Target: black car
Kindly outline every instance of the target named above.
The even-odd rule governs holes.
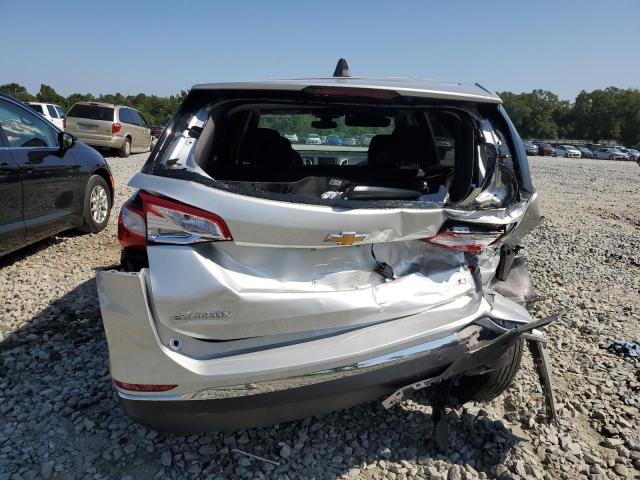
[[[92,148],[76,141],[75,137],[62,131],[29,108],[7,95],[0,94],[0,256],[21,247],[65,230],[75,228],[88,233],[96,233],[106,228],[113,202],[114,186],[110,169],[104,158]]]

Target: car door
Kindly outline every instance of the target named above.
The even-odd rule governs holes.
[[[143,151],[147,151],[149,148],[151,140],[151,130],[147,122],[144,118],[141,113],[136,110],[133,110],[137,124],[139,128],[140,144],[140,149]]]
[[[19,166],[11,154],[1,125],[4,117],[4,110],[0,99],[0,218],[0,255],[7,253],[23,245],[25,241],[26,229],[23,219],[23,198],[22,183]]]
[[[80,174],[80,166],[70,150],[61,151],[58,145],[58,131],[48,122],[21,105],[3,100],[0,106],[2,113],[1,125],[7,142],[7,149],[18,166],[22,179],[23,205],[23,218],[26,229],[26,240],[31,241],[48,236],[73,226],[78,217],[84,194],[84,184]]]
[[[119,119],[122,126],[122,130],[126,136],[128,134],[132,137],[131,146],[132,151],[137,151],[139,148],[139,136],[135,122],[135,116],[133,115],[134,111],[132,109],[125,107],[120,107],[119,112]]]

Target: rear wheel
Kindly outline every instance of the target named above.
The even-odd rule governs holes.
[[[485,374],[461,377],[456,384],[452,386],[451,396],[458,400],[461,404],[473,401],[482,402],[487,402],[497,397],[509,387],[519,369],[522,357],[524,341],[520,339],[505,353],[502,362],[502,367]]]
[[[610,155],[609,158],[609,160],[613,160],[614,159],[613,155]]]
[[[107,226],[112,205],[110,190],[104,178],[98,175],[92,175],[89,180],[86,187],[83,209],[83,224],[79,229],[85,233],[97,233],[103,230]]]
[[[119,150],[119,156],[123,158],[130,156],[131,152],[131,140],[127,137]]]

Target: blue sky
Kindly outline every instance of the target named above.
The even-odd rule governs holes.
[[[640,0],[470,1],[290,1],[129,1],[125,2],[0,0],[0,83],[19,82],[36,94],[41,82],[51,85],[60,93],[139,93],[168,95],[202,82],[296,77],[331,74],[338,57],[346,56],[354,75],[403,75],[480,83],[493,90],[529,91],[538,87],[556,92],[562,98],[572,98],[582,89],[590,90],[607,86],[640,87]]]

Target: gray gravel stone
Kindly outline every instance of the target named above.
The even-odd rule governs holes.
[[[347,410],[274,427],[184,437],[155,432],[134,424],[124,416],[112,392],[107,352],[95,290],[94,268],[119,262],[115,214],[132,192],[125,183],[141,166],[147,155],[134,155],[126,159],[108,158],[116,181],[115,211],[105,232],[95,235],[63,234],[0,259],[0,403],[0,480],[15,478],[121,478],[124,472],[150,472],[136,478],[441,478],[514,478],[561,479],[632,477],[640,466],[640,407],[637,362],[611,354],[605,349],[614,339],[640,339],[640,246],[636,240],[640,219],[639,168],[630,162],[537,158],[529,160],[545,218],[539,228],[523,242],[531,276],[541,298],[530,310],[538,319],[562,307],[567,312],[563,319],[547,328],[560,416],[560,427],[548,426],[541,421],[544,412],[538,383],[528,353],[512,387],[495,401],[448,415],[452,446],[446,455],[434,446],[430,407],[420,395],[387,412],[374,402]],[[280,467],[229,452],[236,447],[263,457],[280,461]]]

